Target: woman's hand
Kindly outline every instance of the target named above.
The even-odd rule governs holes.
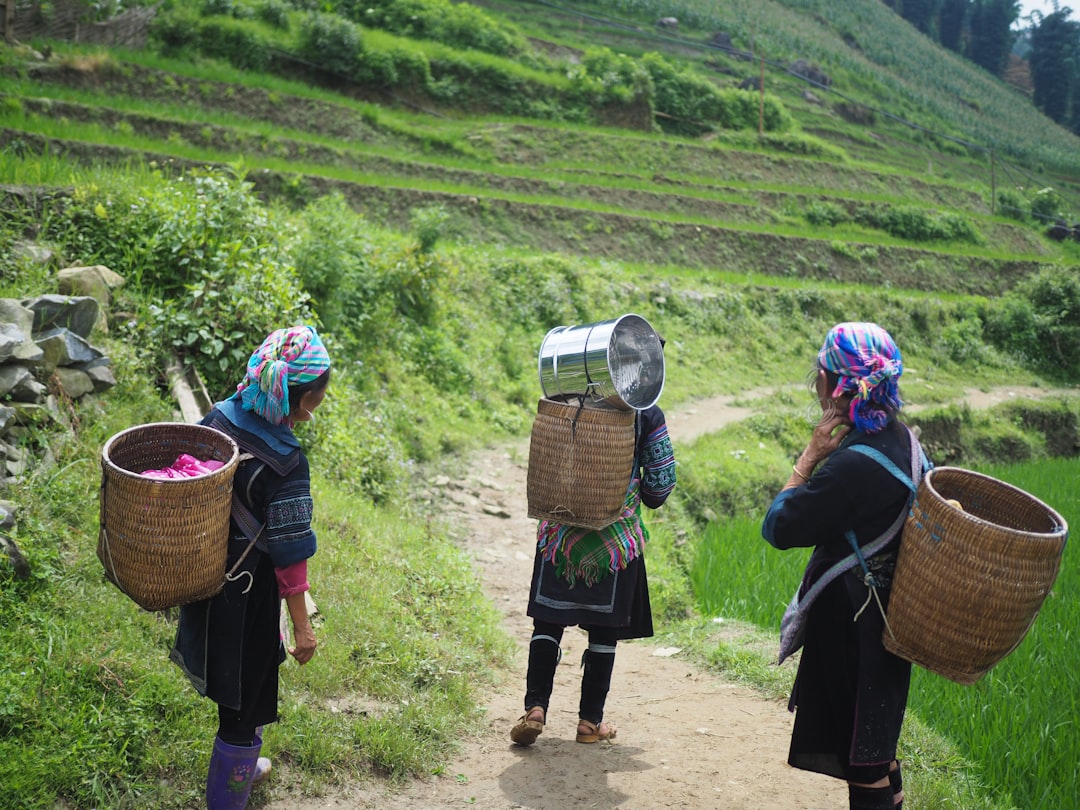
[[[285,597],[286,604],[292,621],[294,645],[286,650],[301,664],[305,664],[312,659],[318,644],[307,611],[305,596],[304,592],[298,592]]]
[[[810,441],[797,462],[796,467],[802,472],[809,476],[819,463],[825,459],[838,448],[851,429],[844,414],[837,413],[821,420],[814,428]]]
[[[300,664],[304,664],[312,659],[318,644],[310,620],[306,619],[300,624],[294,624],[294,646],[288,649],[288,653],[294,657]]]

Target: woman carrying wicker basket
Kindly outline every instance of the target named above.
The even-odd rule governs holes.
[[[896,417],[902,405],[897,385],[903,369],[900,351],[887,331],[874,323],[841,323],[830,330],[819,353],[813,385],[823,413],[784,487],[771,504],[763,524],[763,537],[776,548],[814,547],[803,580],[782,621],[780,661],[803,647],[789,708],[796,713],[788,760],[790,765],[848,781],[850,810],[892,810],[902,806],[903,796],[897,746],[908,695],[911,664],[889,653],[882,644],[885,615],[903,522],[907,514],[912,481],[918,482],[926,463],[917,439]]]
[[[616,728],[603,720],[618,640],[653,636],[653,627],[643,552],[647,533],[639,515],[641,503],[654,510],[663,504],[676,484],[675,461],[663,411],[655,405],[636,413],[636,442],[632,476],[621,518],[605,529],[593,530],[545,520],[538,524],[538,539],[527,613],[535,621],[529,649],[524,705],[525,713],[509,733],[513,743],[530,746],[543,731],[555,674],[561,655],[561,639],[566,626],[578,625],[588,633],[588,646],[582,657],[582,674],[576,742],[594,743],[615,738]]]
[[[215,405],[201,423],[230,435],[243,453],[235,475],[228,564],[229,575],[221,592],[212,598],[183,606],[171,659],[182,668],[198,692],[218,704],[218,729],[208,769],[206,799],[209,810],[244,810],[252,785],[269,775],[270,760],[260,757],[263,725],[278,720],[278,668],[287,655],[280,634],[280,600],[284,599],[292,622],[294,644],[287,652],[303,665],[312,658],[318,645],[306,610],[307,561],[316,551],[316,538],[311,528],[312,504],[308,462],[291,428],[296,422],[311,421],[325,394],[330,377],[330,359],[316,330],[308,325],[273,331],[250,357],[245,377],[232,397]]]

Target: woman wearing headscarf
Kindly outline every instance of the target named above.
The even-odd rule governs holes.
[[[778,549],[814,547],[803,580],[782,622],[780,661],[803,647],[788,709],[796,712],[788,760],[792,766],[846,780],[851,810],[891,810],[902,806],[903,796],[897,746],[909,690],[910,664],[886,651],[881,639],[902,527],[911,494],[927,465],[916,437],[896,418],[902,406],[897,384],[903,370],[901,353],[889,333],[875,323],[840,323],[829,331],[818,355],[813,387],[823,413],[807,445],[793,466],[790,478],[770,506],[763,524],[763,537]]]
[[[654,635],[643,551],[648,535],[639,513],[642,504],[654,510],[664,503],[676,484],[675,461],[663,411],[655,405],[638,412],[635,418],[636,442],[632,476],[621,518],[602,530],[591,530],[548,520],[540,521],[527,614],[535,620],[529,648],[524,704],[525,712],[510,731],[511,741],[524,747],[533,744],[544,729],[556,671],[561,655],[561,640],[566,626],[578,625],[588,633],[588,645],[583,655],[576,741],[582,743],[606,742],[617,736],[615,727],[603,719],[613,671],[617,641]]]
[[[241,459],[235,472],[226,583],[215,597],[182,607],[177,636],[170,658],[181,667],[198,692],[218,704],[218,728],[208,769],[206,796],[208,810],[244,810],[252,785],[269,775],[270,760],[260,757],[263,725],[278,720],[278,667],[287,658],[280,632],[280,603],[284,598],[292,624],[294,644],[286,651],[302,665],[312,658],[318,645],[306,610],[307,560],[316,552],[308,462],[292,429],[297,422],[311,421],[324,398],[330,377],[330,360],[320,336],[311,325],[274,330],[251,356],[243,379],[230,399],[217,403],[201,423],[230,435],[240,447]]]

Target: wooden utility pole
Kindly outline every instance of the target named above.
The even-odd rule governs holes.
[[[763,137],[763,127],[764,95],[764,58],[762,54],[760,58],[759,93],[759,138]]]
[[[991,215],[994,216],[996,209],[996,170],[995,155],[993,150],[990,150],[991,174]]]
[[[14,43],[14,27],[15,5],[16,0],[0,0],[0,7],[2,7],[2,16],[1,16],[4,39],[8,44]]]

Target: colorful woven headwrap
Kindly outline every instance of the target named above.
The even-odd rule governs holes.
[[[245,378],[237,387],[244,409],[253,411],[273,424],[281,424],[289,414],[288,387],[301,385],[316,379],[330,368],[329,356],[321,339],[312,326],[297,326],[273,331],[250,357]]]
[[[855,429],[869,433],[879,432],[891,416],[903,406],[898,391],[898,380],[903,370],[901,353],[889,333],[876,324],[867,322],[849,322],[836,325],[830,330],[818,355],[818,362],[821,367],[838,375],[839,381],[831,396],[836,397],[848,392],[853,395],[849,414]]]

